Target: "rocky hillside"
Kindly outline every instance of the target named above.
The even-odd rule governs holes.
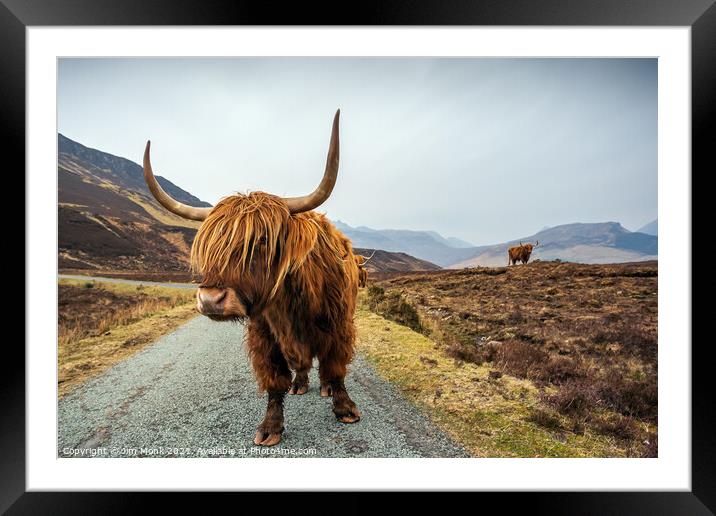
[[[158,277],[187,280],[189,250],[199,224],[170,214],[154,200],[144,182],[142,167],[127,159],[86,147],[62,135],[58,135],[58,205],[59,269],[66,271],[101,271],[105,275],[125,277],[148,278]],[[392,272],[440,269],[437,265],[402,253],[392,253],[381,250],[377,252],[368,265],[368,270]],[[160,176],[156,176],[160,185],[176,199],[193,206],[211,206]],[[373,249],[357,249],[362,254],[369,257]]]
[[[132,161],[84,146],[58,134],[58,225],[59,269],[165,270],[186,270],[188,266],[188,252],[198,224],[170,214],[153,199],[144,182],[142,168]],[[176,198],[190,205],[210,206],[163,178],[158,176],[159,184]]]

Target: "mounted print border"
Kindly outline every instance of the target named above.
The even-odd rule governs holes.
[[[88,26],[95,25],[304,25],[531,25],[624,25],[691,26],[692,33],[692,170],[715,170],[709,135],[713,127],[716,84],[716,37],[716,8],[711,1],[663,3],[656,9],[648,2],[543,2],[536,4],[525,2],[502,2],[496,6],[474,2],[439,3],[413,2],[409,6],[361,4],[349,20],[317,5],[277,13],[241,2],[222,8],[216,4],[199,8],[192,2],[124,2],[120,4],[79,0],[72,2],[38,2],[15,0],[0,4],[0,39],[3,56],[3,123],[10,131],[5,140],[8,156],[19,156],[15,169],[25,167],[24,155],[17,150],[23,147],[25,131],[25,89],[26,29],[33,26],[52,25]],[[509,497],[511,509],[517,501],[532,512],[567,513],[707,513],[716,506],[713,489],[714,480],[715,447],[711,422],[707,361],[703,347],[693,346],[692,351],[692,491],[673,493],[569,493],[491,494],[497,499]],[[0,510],[11,508],[11,513],[39,512],[92,512],[129,510],[137,501],[134,496],[26,492],[25,436],[29,429],[25,427],[25,356],[20,350],[6,346],[11,353],[4,362],[3,381],[4,414],[0,437],[4,444],[0,475]],[[355,505],[353,498],[328,502],[345,506]],[[32,310],[32,299],[26,299],[26,310]],[[418,495],[413,503],[424,503]]]

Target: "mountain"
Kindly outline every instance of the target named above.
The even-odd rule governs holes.
[[[58,241],[59,253],[58,264],[61,269],[184,270],[188,269],[188,251],[199,224],[170,214],[153,199],[144,181],[142,167],[132,161],[84,146],[60,134],[58,138]],[[179,201],[195,206],[211,206],[158,175],[157,180],[163,188]]]
[[[443,267],[456,268],[476,266],[501,266],[507,263],[507,248],[520,243],[539,240],[540,244],[533,253],[533,259],[551,260],[555,259],[583,263],[616,263],[657,259],[657,237],[641,232],[630,232],[616,222],[594,223],[576,223],[544,228],[534,235],[498,244],[476,247],[458,239],[444,237],[435,231],[387,230],[378,230],[363,226],[356,227],[337,221],[336,226],[352,240],[354,247],[377,249],[394,252],[402,252]]]
[[[644,233],[649,235],[658,236],[658,219],[655,220],[643,226],[637,230],[637,232]]]
[[[405,253],[391,252],[380,250],[360,248],[353,248],[354,252],[363,256],[368,257],[372,256],[366,265],[366,269],[370,272],[399,272],[440,270],[440,267],[428,261],[418,259]]]
[[[84,146],[58,134],[58,220],[59,268],[64,269],[87,269],[149,271],[186,271],[188,267],[188,252],[199,224],[169,213],[154,200],[144,182],[142,167],[127,159]],[[507,248],[520,242],[516,240],[495,245],[475,247],[455,237],[445,237],[433,231],[395,230],[378,230],[363,226],[354,227],[336,220],[335,225],[352,240],[354,247],[365,250],[378,249],[373,267],[377,270],[428,270],[441,267],[459,268],[480,265],[506,265]],[[544,229],[534,235],[521,238],[523,242],[540,240],[540,246],[533,252],[533,259],[551,260],[555,259],[585,263],[613,263],[656,259],[658,237],[647,233],[650,228],[645,226],[640,232],[630,232],[616,222],[592,224],[568,224]],[[162,177],[157,176],[158,183],[175,198],[194,207],[210,205]]]
[[[76,269],[107,271],[133,271],[150,272],[188,271],[189,250],[199,223],[183,219],[168,212],[155,201],[145,183],[141,166],[127,159],[84,146],[60,134],[58,138],[58,265],[61,270]],[[438,265],[401,253],[392,253],[381,250],[376,252],[367,266],[368,270],[390,272],[439,269]],[[192,206],[211,206],[162,177],[157,175],[158,183],[174,198]],[[374,249],[356,249],[363,255],[370,256]]]
[[[58,134],[58,151],[61,165],[65,156],[72,157],[76,160],[89,164],[102,171],[100,177],[105,180],[109,181],[122,188],[143,194],[150,195],[144,179],[142,167],[136,163],[125,158],[119,157],[100,151],[86,147],[60,134]],[[161,176],[156,176],[158,182],[166,192],[178,201],[194,206],[203,207],[210,207],[209,203],[202,201]]]
[[[438,241],[450,247],[457,248],[469,248],[474,247],[474,244],[463,240],[456,237],[443,237],[438,233],[434,231],[426,231],[427,234],[431,236]]]
[[[363,226],[353,227],[341,221],[335,221],[334,225],[350,239],[355,247],[405,253],[440,266],[446,266],[471,256],[472,244],[453,237],[446,238],[433,231],[400,230],[392,229],[378,230]]]
[[[473,248],[471,257],[453,262],[449,268],[457,268],[479,266],[503,266],[507,264],[507,248],[522,243],[534,243],[539,240],[539,246],[534,249],[532,259],[567,261],[592,264],[643,261],[657,259],[658,249],[658,240],[656,236],[629,231],[616,222],[606,222],[604,223],[580,223],[568,224],[547,228],[533,235],[499,244]]]

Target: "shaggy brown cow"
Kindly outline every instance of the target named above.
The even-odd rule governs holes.
[[[511,247],[508,250],[508,265],[515,265],[519,261],[525,264],[529,261],[533,248],[538,246],[540,242],[536,241],[535,245],[529,244],[522,245],[521,241],[519,246]]]
[[[167,196],[154,177],[149,158],[150,142],[146,148],[144,158],[145,179],[154,197],[168,210],[185,218],[203,221],[197,233],[191,249],[191,268],[202,275],[203,280],[197,291],[197,309],[203,314],[217,321],[243,321],[247,323],[247,345],[260,390],[269,392],[266,414],[254,438],[254,444],[269,446],[279,443],[284,429],[283,403],[286,392],[303,395],[308,389],[308,373],[314,357],[318,358],[321,396],[332,396],[333,413],[343,423],[359,422],[361,414],[347,393],[344,383],[348,365],[354,354],[355,329],[353,320],[357,295],[358,273],[350,241],[336,229],[324,215],[312,211],[329,197],[336,181],[339,161],[339,110],[334,117],[326,168],[322,181],[313,193],[303,197],[283,198],[262,192],[232,195],[221,200],[212,208],[198,208],[185,205]],[[296,372],[292,381],[291,368]]]
[[[367,284],[368,272],[366,268],[365,269],[365,264],[375,255],[375,251],[367,258],[361,255],[355,255],[355,259],[358,270],[358,274],[359,282],[358,284],[360,288],[364,288]]]

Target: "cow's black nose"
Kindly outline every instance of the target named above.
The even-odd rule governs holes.
[[[199,288],[197,294],[197,309],[203,314],[212,315],[223,314],[224,308],[224,302],[227,293],[226,289],[210,288]]]

